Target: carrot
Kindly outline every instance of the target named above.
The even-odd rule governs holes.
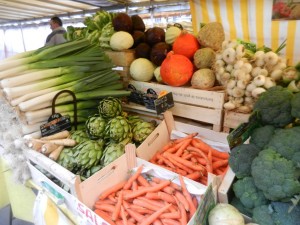
[[[181,224],[182,225],[186,225],[187,223],[187,214],[184,206],[181,201],[177,198],[176,197],[177,204],[180,211],[181,216],[179,220]]]
[[[175,161],[179,162],[184,165],[188,167],[193,170],[198,170],[200,171],[204,169],[202,165],[198,165],[191,162],[187,160],[186,160],[174,155],[167,152],[165,152],[164,155],[170,159],[174,159]]]
[[[102,210],[106,212],[111,212],[111,213],[115,211],[115,207],[114,205],[106,204],[96,204],[94,205],[95,209],[97,209]]]
[[[112,214],[112,220],[115,221],[116,221],[119,216],[120,212],[123,199],[123,194],[122,189],[119,193],[119,194],[116,206],[115,205],[115,209]]]
[[[123,195],[125,200],[135,198],[142,195],[147,193],[148,192],[154,192],[158,191],[162,189],[170,184],[170,181],[168,180],[166,180],[154,186],[148,187],[144,187],[143,189],[139,189],[136,191],[130,194]]]
[[[113,221],[111,219],[109,215],[109,214],[106,213],[101,210],[97,209],[93,211],[95,212],[95,213],[102,218],[107,222],[112,225],[116,225],[117,224]]]
[[[143,165],[140,165],[137,169],[135,173],[129,178],[123,188],[124,190],[129,189],[130,189],[131,186],[134,180],[138,179],[137,178],[141,173],[143,169]]]
[[[62,139],[66,138],[70,136],[70,132],[67,130],[63,130],[65,131],[61,131],[57,133],[50,135],[40,138],[42,140],[49,140],[58,139]]]
[[[182,192],[187,201],[189,205],[189,210],[191,215],[193,215],[196,211],[196,207],[195,209],[194,205],[192,201],[192,197],[191,195],[187,189],[187,188],[182,176],[179,175],[179,180],[182,188]]]
[[[196,197],[194,196],[193,195],[192,200],[194,205],[197,210],[198,207],[198,202]]]
[[[188,173],[192,173],[193,171],[193,170],[186,166],[174,159],[170,157],[169,160],[175,165],[179,168],[187,172]]]
[[[183,190],[181,189],[183,188],[179,185],[173,182],[171,182],[170,186],[179,191]]]
[[[142,206],[142,207],[155,211],[160,209],[162,207],[160,206],[155,205],[151,202],[147,201],[144,199],[134,199],[133,202],[134,205]]]
[[[180,219],[181,216],[180,211],[175,211],[177,212],[165,213],[162,214],[158,217],[162,219],[164,218],[173,219]]]
[[[180,156],[181,156],[188,145],[190,145],[190,144],[192,140],[192,138],[187,138],[189,139],[184,140],[182,145],[180,147],[176,152],[175,155]]]
[[[213,169],[217,169],[221,167],[229,165],[228,164],[228,160],[218,160],[220,161],[213,162],[212,165]]]
[[[195,138],[192,140],[192,144],[193,146],[198,148],[205,152],[207,154],[210,148],[212,152],[213,157],[214,156],[222,159],[227,159],[229,158],[229,154],[224,152],[221,152],[213,148],[201,140],[197,138]]]
[[[196,147],[190,146],[188,146],[187,149],[194,152],[199,155],[203,158],[205,159],[206,163],[206,168],[207,172],[213,173],[212,172],[212,166],[210,162],[210,161],[206,155],[203,151]]]
[[[122,204],[124,206],[125,210],[126,208],[130,208],[130,203],[128,203],[128,202],[124,200],[123,199]]]
[[[137,190],[138,188],[138,184],[136,180],[135,179],[132,183],[132,186],[131,187],[133,191]]]
[[[186,198],[181,192],[177,191],[175,193],[175,197],[182,203],[186,211],[189,211],[190,209],[189,207],[189,203]]]
[[[176,168],[172,162],[166,158],[161,155],[158,155],[157,158],[159,159],[159,163],[160,161],[162,165],[163,163],[170,167],[175,169]]]
[[[179,223],[178,220],[171,219],[167,218],[163,219],[161,219],[164,225],[181,225],[180,221]]]
[[[129,215],[135,219],[136,221],[140,222],[144,220],[145,218],[143,215],[135,211],[130,209],[131,208],[126,208],[125,210],[127,211]]]
[[[173,196],[173,195],[168,194],[168,193],[163,192],[159,192],[157,193],[160,199],[168,203],[172,203],[176,204],[176,202]]]
[[[150,193],[146,193],[145,197],[149,199],[157,200],[161,199],[159,195],[158,196],[158,191],[157,193],[153,192],[148,192]]]
[[[157,219],[153,222],[153,225],[162,225],[164,224],[160,221],[162,220]]]
[[[94,203],[97,204],[110,204],[114,205],[115,203],[115,201],[113,201],[110,199],[106,199],[102,200],[98,200]]]
[[[198,133],[191,133],[186,136],[181,138],[179,138],[173,141],[175,144],[179,143],[188,139],[190,139],[198,135]]]
[[[48,157],[54,161],[56,161],[59,157],[60,154],[64,148],[64,146],[59,146],[51,152]]]
[[[115,197],[115,193],[113,193],[108,196],[107,197],[108,199],[116,203],[117,201]]]
[[[165,151],[163,152],[175,153],[184,143],[185,142],[180,142],[175,144],[170,148],[169,148]]]
[[[139,213],[144,214],[151,214],[155,211],[154,210],[148,209],[138,205],[135,205],[131,204],[129,208]]]
[[[210,170],[211,168],[211,174],[213,172],[213,168],[212,163],[213,162],[212,157],[212,151],[210,147],[208,154],[207,153],[207,157],[209,162],[210,167],[211,166]],[[208,170],[207,172],[209,172]]]
[[[126,216],[124,207],[121,205],[121,210],[120,208],[121,212],[121,216],[123,224],[124,225],[128,225],[127,217]]]
[[[146,179],[141,175],[139,175],[137,179],[138,183],[143,186],[148,187],[150,186],[149,182],[146,180],[148,179]]]
[[[205,185],[207,185],[207,177],[203,176],[199,178],[199,182]]]
[[[141,221],[143,222],[139,224],[141,225],[149,225],[155,221],[161,214],[167,210],[168,210],[171,205],[172,204],[169,204],[161,208],[149,216],[145,218],[145,220]]]
[[[201,171],[195,171],[195,172],[188,174],[184,177],[186,177],[193,180],[197,180],[198,179],[202,176],[203,176],[203,172],[202,174]]]
[[[184,176],[188,174],[187,172],[179,168],[171,168],[167,166],[161,165],[159,166],[169,170]]]
[[[123,187],[126,183],[128,181],[124,180],[126,181],[122,181],[111,187],[102,193],[100,194],[99,199],[102,200],[104,199],[111,194],[118,191],[123,188]]]

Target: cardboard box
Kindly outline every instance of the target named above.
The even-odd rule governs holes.
[[[129,177],[128,171],[137,166],[143,165],[143,171],[156,177],[164,179],[172,179],[172,181],[180,185],[178,175],[170,171],[148,162],[135,156],[135,147],[132,143],[126,146],[126,153],[122,156],[99,171],[94,175],[85,181],[79,184],[79,188],[80,192],[79,200],[90,209],[92,209],[94,204],[98,198],[101,193],[116,184],[123,180],[127,180]],[[201,184],[196,182],[189,179],[184,178],[184,182],[185,182],[190,193],[196,194],[199,198],[198,200],[200,201],[200,195],[203,195],[205,192],[207,187]],[[192,225],[194,220],[194,215],[187,225]]]
[[[154,91],[158,95],[162,91],[172,92],[174,103],[174,107],[169,110],[176,116],[186,118],[197,121],[205,123],[212,125],[212,129],[216,131],[221,131],[223,124],[223,107],[225,96],[225,91],[208,91],[196,89],[189,87],[174,87],[167,85],[160,84],[151,82],[142,82],[138,81],[130,80],[129,85],[134,87],[137,91],[144,93],[148,93],[149,90]],[[147,107],[136,104],[132,102],[127,103],[129,104],[124,105],[124,108],[128,110],[132,110],[136,109],[142,111],[142,110],[156,114],[155,113],[157,112],[153,109],[148,109]]]
[[[176,130],[187,134],[197,132],[198,136],[212,143],[214,143],[222,148],[222,150],[229,152],[229,147],[227,143],[227,133],[222,133],[196,126],[178,122],[174,120],[170,111],[166,111],[164,115],[164,119],[157,127],[147,138],[137,149],[136,153],[139,158],[149,161],[153,156],[153,155],[170,141],[170,137],[172,130]],[[219,185],[222,185],[223,182],[231,179],[232,170],[229,168],[224,176],[225,177],[218,176]],[[208,174],[208,183],[210,183],[216,176],[212,174]]]

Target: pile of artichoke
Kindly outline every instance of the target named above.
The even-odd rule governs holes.
[[[134,143],[138,145],[143,142],[154,129],[156,125],[155,121],[148,122],[137,116],[129,115],[123,111],[120,99],[112,97],[108,97],[100,100],[98,107],[98,113],[89,117],[85,125],[85,130],[78,130],[73,132],[71,136],[78,144],[72,148],[65,148],[62,152],[57,162],[64,167],[76,174],[80,175],[83,180],[90,176],[119,157],[124,154],[126,144],[130,143]]]

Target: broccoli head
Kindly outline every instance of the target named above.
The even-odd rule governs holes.
[[[233,190],[236,196],[246,208],[251,209],[252,209],[258,206],[267,204],[269,202],[268,201],[265,197],[262,191],[258,189],[255,185],[252,177],[245,177],[245,178],[237,180],[233,185]]]
[[[263,191],[266,198],[272,201],[285,201],[293,197],[294,195],[299,194],[300,190],[299,174],[297,174],[297,170],[292,161],[285,158],[271,148],[268,148],[261,151],[255,159],[253,160],[251,168],[251,174],[255,183],[256,187]]]
[[[295,166],[299,167],[300,165],[300,127],[294,127],[290,128],[282,129],[277,129],[272,137],[269,142],[267,146],[273,149],[285,158],[292,161],[293,162]]]
[[[299,92],[295,94],[294,95],[291,101],[291,115],[296,118],[300,119],[300,92]]]
[[[255,104],[253,109],[258,111],[261,118],[261,123],[264,125],[273,125],[276,127],[283,127],[287,125],[292,122],[293,122],[294,118],[291,114],[291,100],[293,96],[292,92],[288,91],[287,89],[280,86],[275,86],[270,88],[265,92],[263,92],[257,100]]]
[[[266,126],[259,127],[253,130],[252,135],[251,133],[250,143],[254,144],[255,145],[260,149],[263,149],[268,143],[274,133],[275,129],[275,127],[271,125],[264,125]]]
[[[292,205],[292,203],[277,202],[271,202],[271,204],[269,205],[264,205],[254,208],[253,213],[253,222],[263,225],[300,225],[300,206],[296,206],[290,212],[289,210]]]
[[[241,178],[246,177],[251,175],[251,165],[252,161],[258,154],[260,150],[253,144],[242,144],[233,148],[231,151],[228,163],[231,168],[234,172],[237,178]]]
[[[234,196],[230,202],[231,206],[232,205],[239,210],[239,212],[249,217],[252,217],[252,213],[253,209],[250,209],[246,208],[238,198]]]

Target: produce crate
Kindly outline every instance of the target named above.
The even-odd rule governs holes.
[[[128,171],[135,167],[142,165],[145,166],[143,170],[152,175],[164,179],[172,179],[172,181],[180,185],[178,175],[172,172],[155,165],[146,161],[135,156],[135,147],[132,143],[126,146],[126,154],[125,154],[98,172],[92,177],[84,182],[79,184],[80,194],[79,200],[83,203],[90,209],[92,209],[94,204],[98,198],[101,193],[116,184],[123,180],[128,179]],[[185,183],[187,184],[187,187],[190,192],[199,196],[198,201],[200,201],[200,196],[204,194],[207,187],[201,184],[189,179],[183,178]],[[186,225],[190,225],[194,224],[194,220],[196,213]]]
[[[229,133],[231,129],[235,129],[237,127],[242,123],[248,122],[248,120],[250,116],[250,114],[240,113],[232,111],[228,111],[226,110],[224,114],[223,132]]]
[[[133,50],[116,51],[110,50],[105,51],[105,52],[112,61],[115,66],[114,70],[121,76],[125,84],[127,84],[129,80],[130,76],[129,70],[130,66],[130,65],[135,58],[135,51]]]
[[[229,147],[227,143],[227,133],[218,132],[208,129],[175,121],[174,120],[170,111],[164,112],[164,120],[157,127],[136,150],[136,153],[139,158],[149,161],[157,151],[163,148],[170,140],[171,132],[175,130],[186,134],[198,132],[198,137],[200,137],[221,151],[229,152]],[[208,183],[210,183],[214,180],[221,185],[222,185],[224,179],[230,177],[230,173],[232,173],[230,167],[222,178],[222,176],[217,176],[213,174],[208,173]]]
[[[174,87],[166,85],[150,82],[142,82],[131,80],[129,82],[129,89],[133,88],[139,92],[144,93],[154,93],[158,96],[161,91],[172,92],[174,102],[174,106],[170,110],[174,116],[191,119],[202,123],[211,125],[212,129],[216,131],[221,131],[222,127],[223,117],[223,107],[225,95],[225,91],[208,91],[196,89],[189,87]],[[131,110],[144,111],[149,113],[156,114],[155,108],[147,106],[150,100],[146,102],[135,102],[129,98],[129,102],[124,105],[124,109]],[[153,98],[152,101],[153,104]]]

